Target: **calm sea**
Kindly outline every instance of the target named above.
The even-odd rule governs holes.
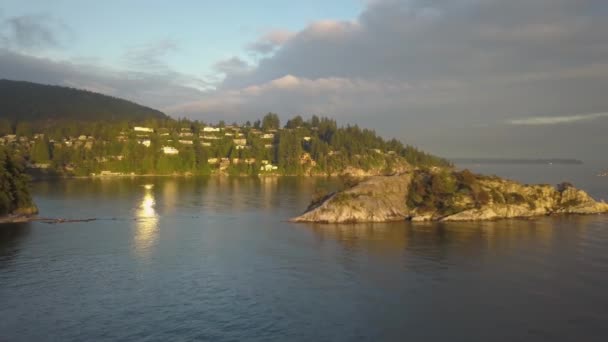
[[[99,221],[51,225],[39,223],[0,226],[0,341],[453,341],[608,341],[608,216],[575,216],[479,223],[322,225],[290,224],[287,219],[302,212],[316,187],[335,187],[335,181],[288,178],[251,179],[247,178],[137,178],[105,180],[71,180],[34,183],[34,194],[43,216],[82,219],[99,217]],[[474,170],[529,182],[554,183],[568,179],[600,198],[608,198],[608,178],[595,177],[602,165],[564,166],[491,166],[465,165]]]

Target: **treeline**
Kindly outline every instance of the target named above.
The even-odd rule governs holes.
[[[0,146],[0,216],[2,216],[24,210],[30,213],[35,210],[29,190],[28,184],[29,178],[25,172],[24,161],[18,157],[14,156],[4,148]]]
[[[291,119],[282,127],[278,115],[269,112],[263,119],[252,122],[226,124],[223,120],[213,126],[221,128],[220,133],[206,133],[203,128],[211,125],[199,121],[163,119],[149,119],[141,121],[100,122],[78,121],[52,121],[20,122],[15,125],[0,121],[0,134],[13,134],[28,137],[28,141],[14,144],[14,151],[34,164],[48,164],[48,169],[68,172],[78,175],[87,175],[104,171],[143,174],[160,174],[187,173],[206,175],[221,170],[229,174],[240,175],[255,175],[266,171],[261,168],[268,163],[276,167],[272,173],[285,175],[324,174],[336,174],[350,167],[366,170],[382,168],[388,170],[405,162],[415,166],[450,166],[448,161],[403,144],[395,139],[385,140],[372,130],[360,128],[356,125],[338,126],[335,120],[314,116],[307,120],[297,116]],[[155,131],[145,137],[133,130],[134,126],[146,127]],[[162,147],[173,147],[180,153],[174,154],[165,154]],[[246,144],[240,146],[234,142],[237,137],[246,140]],[[211,135],[214,140],[204,140]],[[184,139],[184,133],[192,136]],[[86,140],[78,141],[82,135]]]
[[[52,86],[20,81],[0,80],[0,117],[13,122],[17,120],[21,121],[42,120],[81,120],[96,121],[102,119],[107,121],[112,120],[141,120],[147,118],[154,118],[161,119],[166,117],[162,112],[122,99],[82,90],[58,86]]]

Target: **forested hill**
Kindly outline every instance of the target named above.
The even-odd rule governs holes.
[[[88,91],[58,86],[45,85],[21,81],[0,80],[0,119],[7,119],[11,121],[66,120],[91,121],[108,120],[134,120],[161,119],[168,118],[162,112],[125,100]]]

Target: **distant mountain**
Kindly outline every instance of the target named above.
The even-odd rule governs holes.
[[[21,81],[0,80],[0,119],[7,119],[13,121],[64,120],[92,121],[105,120],[113,121],[118,120],[132,120],[161,119],[168,118],[165,114],[157,110],[125,100],[88,91],[60,86],[53,86]]]

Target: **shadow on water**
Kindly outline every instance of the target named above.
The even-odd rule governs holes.
[[[341,224],[303,224],[314,232],[319,241],[335,240],[346,249],[360,251],[382,255],[391,255],[408,253],[439,261],[455,254],[469,257],[479,256],[493,251],[510,250],[519,246],[537,245],[541,248],[549,248],[557,245],[562,248],[569,244],[574,245],[582,239],[586,238],[585,234],[589,226],[604,224],[604,216],[566,216],[562,217],[542,217],[534,219],[521,219],[481,222],[420,223],[406,222],[379,223]]]
[[[5,268],[17,255],[20,251],[20,247],[22,243],[27,237],[31,231],[30,223],[16,223],[12,224],[6,224],[0,225],[0,268]]]

